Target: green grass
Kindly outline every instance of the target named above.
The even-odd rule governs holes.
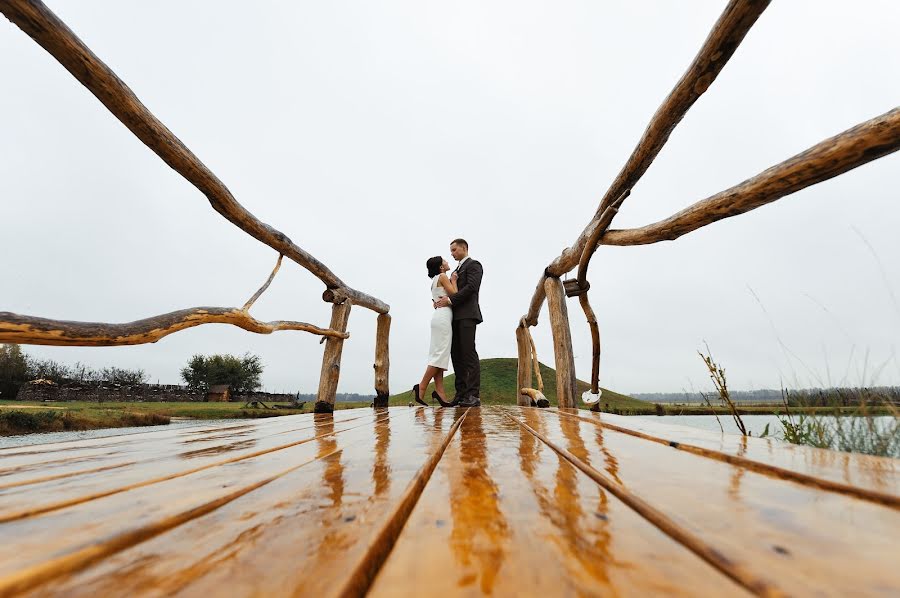
[[[481,388],[480,397],[483,405],[516,404],[517,368],[517,358],[492,358],[481,360]],[[608,402],[610,410],[616,409],[623,412],[630,411],[654,413],[653,404],[626,396],[607,389],[602,389],[600,404],[603,409]],[[550,400],[551,404],[556,404],[556,371],[540,363],[544,387],[543,393]],[[420,381],[416,379],[408,384],[410,390],[390,396],[390,405],[406,405],[413,400],[412,386]],[[447,393],[452,399],[455,375],[451,374],[445,378],[444,382]],[[578,397],[591,386],[587,383],[579,380],[577,384],[577,393]],[[425,394],[426,400],[430,403],[430,395],[434,387],[432,383]],[[537,380],[532,383],[537,387]]]
[[[207,403],[203,402],[107,402],[79,401],[53,402],[0,400],[0,435],[8,435],[41,432],[63,431],[168,424],[172,418],[211,419],[230,419],[263,418],[312,412],[313,402],[307,402],[302,409],[292,409],[286,404],[280,404],[278,409],[245,408],[242,402]],[[370,402],[337,403],[336,409],[370,407]],[[272,408],[275,403],[266,403]]]

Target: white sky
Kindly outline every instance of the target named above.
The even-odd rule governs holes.
[[[554,2],[258,2],[106,2],[48,4],[224,182],[247,208],[323,261],[349,284],[392,304],[391,391],[410,388],[424,370],[431,308],[424,261],[462,235],[485,270],[478,344],[481,357],[515,356],[514,330],[544,266],[575,240],[663,98],[683,73],[726,1]],[[592,264],[592,298],[603,336],[602,385],[623,392],[675,391],[706,386],[705,370],[696,352],[707,340],[735,389],[826,384],[900,384],[900,358],[895,354],[900,323],[899,155],[895,154],[740,217],[722,221],[670,243],[644,247],[601,247]],[[4,18],[0,23],[0,310],[64,319],[120,322],[199,305],[240,306],[266,278],[277,255],[214,213],[203,196],[146,148],[46,52]],[[793,1],[772,3],[712,87],[694,106],[623,208],[613,227],[643,226],[749,177],[832,135],[893,108],[900,97],[900,4],[888,1]],[[144,368],[154,381],[177,383],[179,370],[193,353],[252,351],[264,358],[266,390],[315,392],[322,350],[318,337],[290,331],[264,337],[216,324],[180,332],[152,345],[118,348],[25,348],[31,354],[71,362]],[[288,261],[253,311],[259,319],[298,319],[327,326],[331,307],[320,300],[321,282]],[[339,391],[371,393],[375,314],[359,307],[352,312]],[[569,301],[579,378],[590,376],[590,336],[576,301]],[[547,311],[535,332],[540,360],[553,364]]]

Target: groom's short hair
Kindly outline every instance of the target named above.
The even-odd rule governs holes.
[[[465,247],[467,251],[468,249],[468,245],[467,241],[461,238],[458,238],[451,241],[451,244],[454,244]]]

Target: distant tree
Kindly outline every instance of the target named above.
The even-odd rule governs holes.
[[[70,367],[49,359],[42,360],[34,359],[28,359],[27,380],[40,379],[45,379],[50,380],[58,384],[64,383],[73,379],[77,379],[75,371]]]
[[[14,399],[21,384],[28,380],[28,358],[21,350],[18,344],[4,344],[0,346],[0,398],[5,399]]]
[[[136,369],[132,370],[113,366],[104,368],[98,372],[101,380],[124,385],[138,385],[144,383],[147,378],[147,374],[141,369]]]
[[[247,353],[242,357],[225,354],[219,354],[208,356],[198,354],[191,357],[186,366],[181,370],[181,376],[185,383],[193,390],[206,393],[211,385],[228,384],[233,393],[249,392],[258,389],[261,385],[261,375],[263,371],[263,366],[258,356]]]

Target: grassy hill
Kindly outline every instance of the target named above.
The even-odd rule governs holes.
[[[481,360],[481,404],[516,404],[517,358],[492,358]],[[650,403],[635,399],[603,388],[600,402],[603,409],[609,404],[609,410],[614,410],[653,413],[655,407]],[[556,405],[556,371],[540,363],[541,373],[544,383],[544,393],[550,401],[552,405]],[[411,389],[405,392],[391,396],[390,405],[406,405],[413,400],[413,394]],[[445,388],[452,399],[455,375],[445,377]],[[582,392],[589,389],[589,383],[577,380],[577,396],[580,398]],[[426,401],[431,402],[430,395],[434,388],[432,383],[425,395]],[[417,382],[411,381],[410,387]]]

